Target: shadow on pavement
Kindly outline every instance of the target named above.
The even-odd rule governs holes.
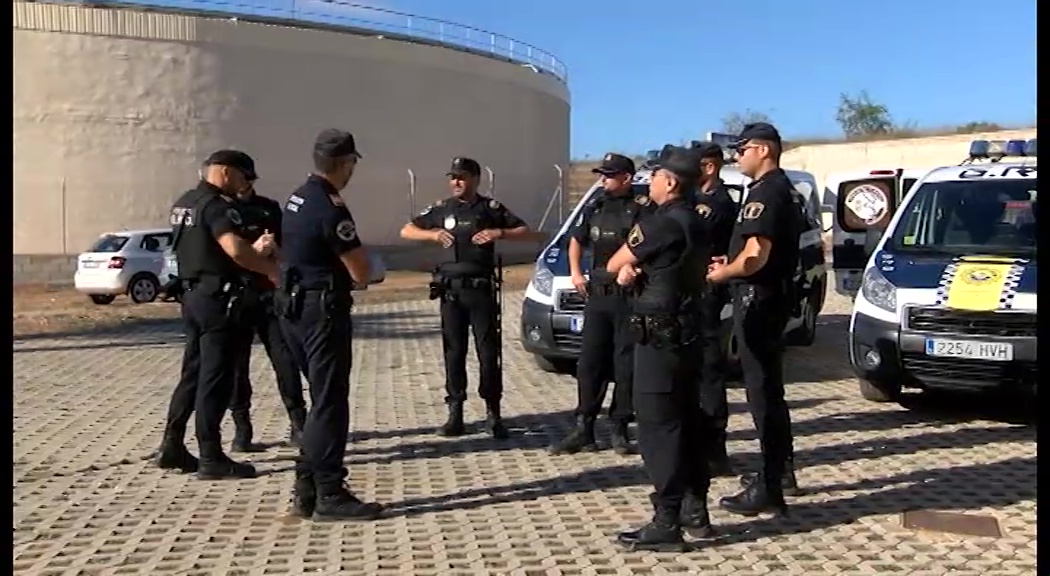
[[[849,363],[848,348],[848,337],[849,315],[827,314],[819,317],[815,343],[809,346],[788,346],[783,360],[785,383],[789,385],[795,383],[807,383],[853,379],[855,375]]]

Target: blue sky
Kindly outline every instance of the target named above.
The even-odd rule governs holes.
[[[861,2],[854,0],[753,0],[749,2],[661,0],[642,10],[644,3],[614,0],[357,0],[363,4],[451,21],[507,35],[553,53],[569,67],[572,108],[571,150],[574,157],[595,156],[609,150],[640,152],[667,142],[700,137],[705,131],[718,130],[725,115],[750,109],[770,115],[785,137],[836,136],[841,132],[833,119],[840,94],[867,90],[872,99],[887,106],[895,122],[931,127],[986,121],[1007,125],[1031,125],[1035,118],[1035,0],[884,0]],[[266,0],[228,0],[232,3],[259,4]],[[286,7],[294,0],[274,0],[271,4]]]

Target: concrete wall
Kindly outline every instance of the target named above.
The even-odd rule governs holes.
[[[67,257],[85,249],[100,232],[165,225],[172,200],[195,183],[197,166],[209,152],[222,147],[240,147],[255,157],[261,178],[256,189],[282,201],[310,170],[310,149],[315,135],[327,126],[352,130],[365,157],[345,195],[365,240],[395,255],[407,248],[396,236],[401,225],[417,211],[447,193],[444,173],[452,156],[470,155],[495,172],[496,196],[530,223],[537,224],[559,180],[553,165],[569,165],[569,99],[567,87],[557,79],[519,65],[451,49],[346,32],[182,15],[19,2],[14,2],[14,228],[15,281],[46,281],[72,277]],[[415,204],[409,199],[409,168],[418,176]],[[65,269],[56,279],[43,261]],[[411,256],[393,259],[394,265],[420,260]]]
[[[1027,139],[1037,137],[1035,129],[996,132],[855,143],[846,143],[802,146],[785,152],[781,163],[788,168],[808,171],[813,174],[819,186],[823,187],[828,173],[883,168],[930,168],[957,164],[966,158],[971,141],[981,139]]]

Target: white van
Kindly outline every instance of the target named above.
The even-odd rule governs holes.
[[[523,301],[521,316],[521,342],[526,351],[532,353],[541,369],[552,372],[573,373],[582,342],[584,300],[571,284],[567,259],[568,231],[585,205],[603,191],[598,180],[584,195],[550,242],[540,253]],[[800,240],[801,252],[797,281],[801,300],[801,315],[788,321],[787,332],[790,342],[799,345],[811,345],[815,336],[818,315],[825,301],[826,269],[820,222],[821,207],[813,174],[801,171],[785,170],[800,194],[804,197],[809,227]],[[735,202],[740,203],[740,198],[750,180],[730,164],[722,169],[721,176]],[[642,168],[635,176],[631,191],[637,195],[647,195],[651,170]],[[735,347],[731,339],[730,323],[726,321],[732,316],[732,307],[727,305],[722,314],[731,362],[735,363]],[[586,274],[589,269],[589,255],[585,253],[582,265]]]

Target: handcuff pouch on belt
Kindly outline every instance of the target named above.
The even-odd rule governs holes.
[[[465,288],[470,289],[480,289],[491,288],[494,284],[493,279],[482,277],[451,277],[437,273],[435,273],[429,285],[429,299],[433,300],[438,299],[451,302],[458,300],[458,291]]]
[[[305,291],[299,282],[300,277],[297,271],[293,269],[288,269],[283,271],[279,288],[274,293],[274,306],[277,313],[287,319],[295,321],[301,318]]]
[[[648,345],[658,349],[677,347],[683,344],[683,332],[681,322],[676,316],[669,314],[651,315],[631,314],[628,319],[628,332],[636,344]]]

